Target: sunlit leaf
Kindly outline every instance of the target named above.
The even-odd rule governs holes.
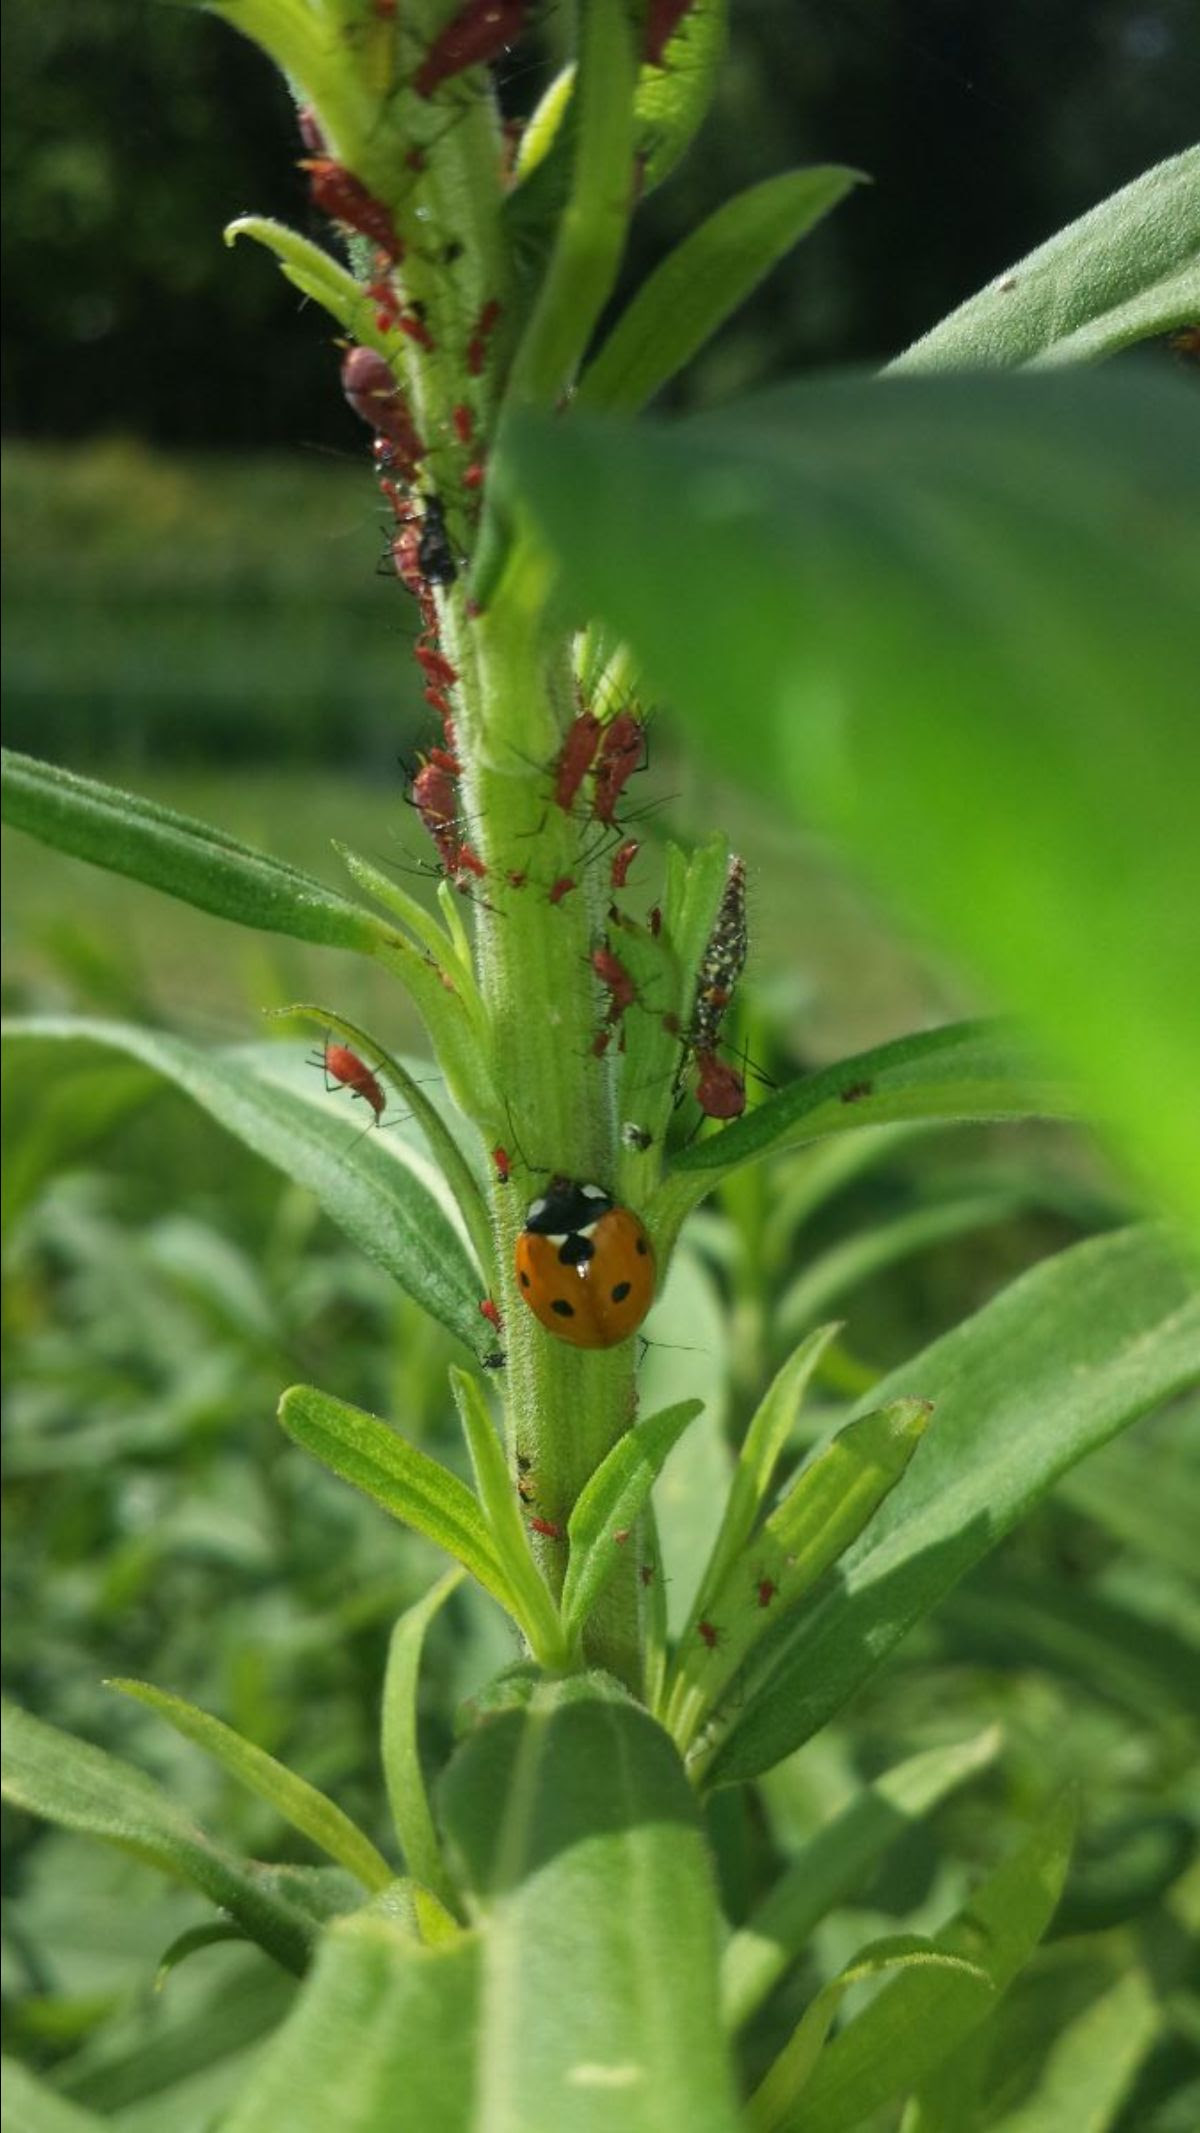
[[[712,1755],[710,1776],[718,1782],[755,1775],[796,1748],[832,1716],[904,1635],[1073,1463],[1139,1416],[1200,1380],[1200,1295],[1194,1281],[1158,1234],[1133,1228],[1083,1242],[1021,1277],[988,1306],[872,1389],[870,1404],[921,1395],[934,1403],[937,1419],[904,1477],[828,1588],[800,1618],[792,1642],[781,1645],[767,1684],[732,1715],[728,1736]]]

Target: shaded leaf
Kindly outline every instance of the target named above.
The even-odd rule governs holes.
[[[712,1757],[710,1777],[718,1783],[757,1774],[797,1747],[832,1716],[902,1637],[1074,1462],[1136,1418],[1200,1379],[1200,1297],[1192,1280],[1157,1233],[1131,1228],[1085,1242],[1028,1272],[981,1311],[872,1390],[871,1403],[921,1395],[935,1402],[937,1421],[902,1481],[778,1654],[766,1689],[750,1696]]]
[[[557,1670],[565,1663],[567,1654],[557,1608],[533,1558],[526,1530],[519,1511],[517,1489],[479,1380],[451,1366],[451,1384],[467,1443],[478,1494],[495,1556],[513,1596],[517,1615],[534,1659],[549,1671]]]
[[[14,2058],[5,2054],[0,2063],[0,2133],[101,2133],[107,2121],[60,2096],[29,2069]]]
[[[557,425],[513,424],[518,475],[566,576],[565,596],[626,636],[659,690],[683,708],[715,760],[835,839],[915,925],[952,951],[998,999],[1023,1012],[1160,1197],[1200,1221],[1200,1109],[1184,1100],[1200,1059],[1200,855],[1191,796],[1200,784],[1200,729],[1189,709],[1200,659],[1200,440],[1192,390],[1179,378],[1119,367],[1057,379],[976,377],[808,383],[714,417],[625,428],[598,418]],[[733,1154],[752,1117],[710,1143]]]
[[[746,1923],[731,1938],[722,1957],[721,1986],[724,2020],[732,2031],[753,2013],[807,1942],[815,1926],[833,1906],[853,1896],[884,1852],[918,1819],[932,1810],[946,1795],[994,1759],[1002,1738],[995,1726],[962,1744],[925,1751],[898,1765],[858,1793],[843,1810],[808,1840]]]
[[[255,1868],[221,1849],[150,1777],[101,1750],[39,1720],[5,1700],[3,1736],[3,1795],[13,1804],[54,1823],[110,1842],[198,1889],[232,1916],[246,1933],[285,1968],[300,1974],[305,1968],[313,1936],[312,1924],[299,1909],[272,1892]]]
[[[780,2133],[849,2133],[884,2102],[911,2089],[993,2011],[996,2001],[1027,1962],[1053,1915],[1069,1861],[1076,1820],[1074,1801],[1066,1797],[1041,1819],[1025,1843],[978,1887],[952,1923],[935,1936],[933,1945],[945,1955],[964,1958],[979,1974],[925,1968],[908,1970],[890,1984],[827,2045],[796,2108],[776,2122]]]

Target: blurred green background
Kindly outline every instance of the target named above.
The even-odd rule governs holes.
[[[423,861],[400,766],[426,736],[404,594],[376,569],[383,537],[361,427],[341,402],[332,333],[251,247],[224,251],[222,224],[250,208],[310,227],[288,97],[260,55],[215,19],[129,0],[9,0],[2,16],[7,309],[3,348],[6,739],[169,802],[336,881],[332,837],[402,870]],[[291,1857],[293,1839],[151,1720],[101,1689],[104,1674],[143,1674],[206,1705],[303,1770],[381,1834],[373,1728],[387,1628],[434,1561],[283,1444],[272,1417],[281,1386],[304,1377],[388,1415],[453,1462],[443,1339],[290,1188],[133,1066],[33,1050],[5,1080],[6,1672],[10,1689],[48,1716],[136,1755],[246,1849]],[[689,376],[679,398],[712,402],[800,368],[886,357],[1023,251],[1189,138],[1200,84],[1200,24],[1188,0],[1019,0],[1002,10],[943,0],[743,0],[720,93],[699,149],[643,210],[624,285],[734,189],[797,161],[844,160],[873,177],[760,292]],[[869,1935],[938,1919],[1056,1778],[1088,1773],[1087,1835],[1063,1933],[1084,1931],[1099,1976],[1138,1935],[1167,1943],[1196,1912],[1197,1409],[1161,1417],[1093,1461],[917,1636],[841,1724],[714,1825],[731,1912],[741,1915],[767,1857],[788,1854],[864,1772],[1001,1714],[1011,1745],[1001,1769],[941,1814],[942,1849],[916,1831],[815,1961],[830,1965]],[[739,1424],[783,1346],[814,1310],[850,1316],[839,1364],[847,1388],[917,1349],[1039,1256],[1129,1211],[1097,1153],[1064,1131],[882,1135],[861,1172],[843,1150],[749,1174],[699,1219],[657,1321],[646,1373],[680,1398],[693,1371],[712,1405],[708,1453],[674,1475],[676,1525],[701,1529],[716,1486],[722,1427]],[[122,2127],[203,2127],[285,1991],[239,1950],[208,1950],[152,1997],[154,1961],[202,1909],[137,1867],[11,1817],[4,1984],[12,2045]],[[398,993],[356,960],[236,930],[11,836],[4,841],[5,1005],[135,1015],[219,1042],[261,1034],[261,1009],[316,996],[410,1049],[418,1034]],[[644,842],[724,824],[750,863],[753,954],[741,1035],[776,1078],[979,1003],[829,862],[737,793],[716,790],[665,717],[655,719]],[[434,1627],[426,1718],[431,1754],[445,1747],[458,1699],[511,1654],[485,1604],[461,1596]],[[1178,2133],[1200,2121],[1196,1999],[1148,2050],[1119,2120],[1126,2133]],[[503,85],[511,110],[529,109],[546,75],[523,56]]]

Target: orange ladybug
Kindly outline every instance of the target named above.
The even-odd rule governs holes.
[[[651,1243],[642,1221],[597,1185],[556,1177],[530,1206],[515,1248],[515,1271],[521,1295],[542,1326],[555,1337],[577,1347],[593,1349],[613,1347],[629,1338],[642,1322],[654,1298],[655,1264]]]

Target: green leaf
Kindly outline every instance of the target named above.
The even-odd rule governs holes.
[[[878,1221],[869,1229],[848,1235],[809,1261],[781,1295],[775,1307],[775,1330],[781,1339],[795,1338],[808,1324],[839,1303],[871,1277],[919,1253],[990,1226],[1010,1221],[1030,1204],[1032,1194],[1006,1189],[1000,1182],[992,1189],[912,1207],[894,1218]]]
[[[803,1951],[816,1925],[835,1905],[851,1898],[892,1843],[959,1785],[994,1760],[1002,1739],[998,1728],[992,1727],[965,1743],[926,1751],[903,1762],[862,1790],[838,1815],[815,1833],[792,1860],[745,1925],[731,1937],[721,1961],[722,2014],[730,2031],[740,2027],[762,2002],[794,1958]]]
[[[447,1834],[462,1863],[482,1920],[484,1999],[475,2029],[477,2094],[487,2098],[488,2124],[501,2133],[732,2133],[738,2123],[718,2017],[715,1966],[717,1913],[706,1846],[680,1762],[660,1728],[605,1679],[579,1677],[536,1688],[528,1705],[493,1716],[459,1749],[444,1778],[440,1796]]]
[[[818,1993],[803,2014],[790,2040],[777,2057],[747,2106],[748,2133],[772,2133],[796,2122],[794,2107],[813,2071],[842,2000],[853,1985],[879,1976],[890,1970],[950,1970],[969,1977],[986,1988],[990,1982],[978,1966],[960,1956],[944,1952],[924,1936],[896,1935],[881,1940],[865,1949]]]
[[[283,1395],[278,1414],[285,1433],[340,1477],[374,1500],[394,1517],[451,1554],[519,1621],[521,1613],[475,1496],[458,1477],[392,1431],[382,1420],[314,1388],[296,1386]]]
[[[931,1968],[909,1968],[842,2029],[826,2048],[796,2108],[775,2122],[780,2133],[850,2133],[885,2102],[911,2089],[987,2016],[1032,1953],[1052,1917],[1065,1878],[1075,1827],[1075,1802],[1068,1796],[1044,1816],[1021,1848],[973,1892],[968,1904],[932,1943],[938,1951],[974,1966],[975,1973]]]
[[[776,1467],[790,1439],[813,1374],[838,1327],[832,1324],[818,1329],[803,1340],[779,1370],[752,1417],[729,1484],[722,1521],[685,1632],[687,1638],[747,1544],[771,1486]]]
[[[1028,2093],[1017,2107],[989,2120],[989,2133],[1085,2133],[1108,2133],[1119,2121],[1135,2073],[1162,2031],[1163,2009],[1144,1972],[1139,1968],[1122,1977],[1059,2029]]]
[[[749,1539],[717,1585],[702,1584],[698,1634],[685,1639],[677,1657],[668,1711],[670,1728],[683,1750],[689,1747],[700,1725],[761,1643],[776,1643],[781,1618],[794,1609],[859,1536],[905,1472],[926,1430],[933,1406],[929,1400],[903,1398],[849,1421],[828,1446],[807,1461],[759,1533]]]
[[[1057,234],[934,327],[890,366],[893,373],[990,366],[1093,360],[1133,341],[1194,321],[1200,312],[1200,148],[1193,147],[1159,164]]]
[[[574,406],[636,413],[701,349],[775,264],[861,180],[861,173],[835,166],[820,166],[775,177],[749,188],[722,205],[667,256],[640,287],[582,377]]]
[[[14,2058],[4,2055],[0,2062],[0,2133],[102,2133],[108,2121],[60,2096],[31,2071]]]
[[[326,945],[373,953],[385,928],[373,914],[295,868],[260,853],[212,827],[153,802],[4,749],[2,793],[4,821],[71,855],[140,881],[235,923]]]
[[[419,1751],[417,1733],[417,1689],[420,1664],[428,1625],[461,1581],[464,1572],[457,1567],[446,1573],[425,1595],[398,1618],[391,1635],[383,1690],[381,1728],[381,1751],[386,1787],[395,1830],[410,1874],[450,1907],[457,1899],[443,1861],[440,1842],[432,1818]]]
[[[590,1611],[619,1564],[621,1548],[628,1544],[665,1459],[691,1421],[702,1411],[702,1401],[688,1398],[638,1421],[619,1440],[594,1471],[576,1501],[568,1521],[570,1555],[560,1603],[564,1628],[571,1641],[580,1637]]]
[[[672,1160],[672,1176],[716,1170],[837,1135],[897,1122],[934,1121],[945,1123],[1006,1120],[1063,1115],[1073,1109],[1065,1089],[1039,1075],[1005,1023],[969,1021],[918,1032],[848,1058],[785,1086],[718,1134],[696,1141]]]
[[[475,2055],[469,2047],[477,2032],[481,1986],[479,1941],[465,1936],[436,1948],[421,1947],[396,1920],[369,1909],[337,1923],[322,1937],[311,1974],[293,2010],[268,2047],[232,2112],[222,2122],[222,2133],[332,2133],[395,2133],[401,2121],[422,2133],[469,2133],[477,2127]]]
[[[596,417],[544,428],[527,415],[512,440],[525,494],[565,571],[564,597],[628,637],[659,691],[685,710],[713,758],[840,843],[911,923],[953,953],[994,998],[1026,1014],[1055,1071],[1065,1070],[1163,1200],[1200,1220],[1200,1108],[1183,1100],[1200,1063],[1200,854],[1192,796],[1200,786],[1200,726],[1190,712],[1200,651],[1200,432],[1192,389],[1179,378],[1119,367],[1055,379],[977,377],[808,383],[716,417],[626,429]],[[719,1164],[761,1128],[752,1116],[688,1155]]]
[[[5,1700],[3,1707],[3,1793],[11,1803],[56,1824],[110,1842],[198,1889],[234,1918],[246,1934],[287,1969],[300,1975],[306,1966],[313,1937],[313,1925],[303,1912],[274,1892],[255,1868],[223,1850],[149,1777],[107,1753],[33,1717]]]
[[[756,1775],[802,1744],[839,1709],[895,1645],[1075,1462],[1139,1416],[1200,1380],[1200,1300],[1193,1280],[1154,1231],[1129,1229],[1084,1242],[1024,1275],[981,1311],[872,1390],[871,1404],[920,1395],[934,1402],[938,1418],[906,1475],[842,1565],[829,1590],[806,1610],[761,1693],[751,1695],[711,1760],[710,1779],[717,1784]]]
[[[136,1680],[115,1677],[107,1684],[156,1712],[180,1734],[211,1754],[230,1774],[273,1807],[278,1814],[373,1892],[388,1886],[395,1878],[393,1869],[358,1827],[325,1795],[227,1725],[178,1696]]]
[[[123,1052],[170,1080],[253,1151],[312,1192],[332,1221],[431,1315],[476,1353],[480,1351],[479,1279],[459,1238],[414,1162],[413,1153],[397,1135],[362,1129],[334,1110],[315,1073],[297,1087],[287,1085],[288,1056],[283,1046],[241,1047],[211,1053],[162,1032],[88,1018],[43,1017],[5,1023],[4,1040],[94,1043]]]
[[[691,0],[664,52],[662,66],[643,65],[639,73],[635,102],[637,165],[642,196],[662,184],[679,163],[695,137],[713,100],[727,51],[729,0]]]
[[[381,332],[375,322],[376,308],[363,288],[349,272],[320,247],[272,217],[246,215],[229,222],[224,232],[225,243],[231,247],[242,235],[256,241],[274,254],[286,279],[305,296],[320,304],[359,345],[370,346],[390,360],[398,337]]]
[[[451,1382],[493,1551],[516,1604],[518,1619],[534,1657],[546,1670],[556,1670],[565,1663],[567,1655],[558,1611],[533,1558],[527,1533],[519,1512],[517,1489],[480,1383],[452,1365]]]

